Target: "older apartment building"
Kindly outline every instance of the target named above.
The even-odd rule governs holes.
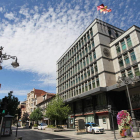
[[[27,94],[26,109],[27,113],[29,113],[29,115],[36,109],[36,105],[41,102],[42,102],[43,98],[42,96],[46,94],[48,92],[42,91],[44,90],[39,90],[34,88],[31,92]]]
[[[36,106],[42,109],[42,112],[45,117],[46,111],[47,105],[48,105],[50,101],[54,98],[56,94],[52,93],[47,93],[44,95],[39,97],[42,97],[42,101],[37,104]],[[49,125],[51,124],[50,118],[43,117],[41,121],[40,120],[40,124],[42,122],[44,122]]]
[[[70,105],[73,113],[69,115],[68,122],[68,127],[73,128],[75,127],[75,119],[78,117],[85,117],[86,122],[95,122],[102,126],[106,129],[111,129],[111,118],[108,112],[107,105],[111,104],[115,110],[119,111],[123,109],[129,110],[129,104],[127,95],[125,87],[117,88],[116,84],[119,76],[127,76],[131,77],[134,75],[139,75],[140,65],[140,28],[135,25],[131,27],[126,31],[120,29],[102,21],[97,19],[95,19],[87,28],[76,40],[66,51],[60,58],[57,62],[57,87],[56,91],[66,103]],[[129,86],[131,96],[132,100],[131,100],[133,107],[138,112],[135,112],[136,118],[139,119],[140,113],[140,102],[136,98],[140,99],[140,91],[139,82],[133,87]]]

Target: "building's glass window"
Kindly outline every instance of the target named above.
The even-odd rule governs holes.
[[[92,47],[94,47],[94,41],[92,41]]]
[[[81,43],[79,43],[79,47],[81,48]]]
[[[97,105],[99,106],[103,106],[107,105],[106,93],[101,93],[103,94],[98,94],[97,97]]]
[[[92,54],[90,54],[90,62],[92,62]]]
[[[121,73],[122,77],[126,77],[125,71],[124,71]]]
[[[91,29],[90,35],[91,33],[91,38],[93,35],[93,31]]]
[[[91,74],[94,74],[94,69],[92,65],[91,68]]]
[[[85,59],[83,61],[83,66],[85,67],[86,66]]]
[[[81,64],[81,70],[82,68],[82,61],[80,62]]]
[[[90,70],[87,71],[88,75],[89,77],[90,75]]]
[[[79,86],[79,93],[81,93],[81,86]]]
[[[138,66],[136,67],[134,67],[134,71],[136,76],[140,76],[140,72]]]
[[[87,92],[88,88],[87,83],[85,83],[85,89]]]
[[[122,50],[125,50],[126,48],[126,46],[125,41],[123,41],[121,42]]]
[[[132,44],[130,37],[127,38],[127,44],[129,48],[130,46],[131,48]]]
[[[131,69],[127,71],[128,73],[128,77],[132,77],[131,78],[133,77],[133,73],[132,73]]]
[[[116,31],[115,35],[116,33],[116,37],[119,37],[119,35],[117,31]]]
[[[86,44],[86,36],[84,39],[84,40]]]
[[[82,47],[84,44],[83,39],[81,43],[82,43]]]
[[[78,77],[79,83],[80,81],[80,74]]]
[[[85,55],[84,50],[83,48],[82,53],[83,57]]]
[[[120,67],[124,66],[122,58],[119,58],[119,63]]]
[[[109,27],[108,30],[109,35],[111,35],[111,29]]]
[[[80,58],[82,58],[82,53],[80,51]]]
[[[84,83],[82,86],[82,92],[84,92]]]
[[[124,58],[126,66],[128,64],[130,64],[130,63],[128,55],[125,55]]]
[[[84,73],[84,77],[86,80],[87,76],[86,72],[84,72]]]
[[[96,54],[94,50],[93,54],[93,58],[96,59]]]
[[[88,52],[88,48],[86,46],[85,50],[87,54]]]
[[[94,66],[95,70],[95,72],[98,72],[98,68],[96,63]]]
[[[90,52],[91,50],[91,45],[89,43],[88,48]]]
[[[77,55],[77,60],[79,60],[79,55]]]
[[[89,33],[87,36],[88,40],[90,39]]]
[[[92,83],[93,88],[95,88],[95,80],[93,78]]]
[[[119,44],[116,46],[116,50],[118,54],[119,53],[121,52]]]
[[[78,83],[78,79],[76,75],[76,83]]]
[[[89,82],[89,91],[91,88],[91,82]]]
[[[87,66],[89,63],[88,57],[86,57],[86,58],[87,62]]]
[[[78,95],[78,87],[76,87],[76,95]]]
[[[83,74],[81,74],[81,80],[83,80]]]
[[[96,83],[98,88],[100,86],[99,79],[100,78],[96,78]]]
[[[131,59],[132,61],[136,61],[136,57],[134,51],[133,51],[131,52],[130,53]]]

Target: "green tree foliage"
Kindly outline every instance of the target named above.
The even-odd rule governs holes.
[[[21,118],[22,123],[26,123],[29,119],[29,114],[26,112],[24,112],[22,119]]]
[[[36,108],[30,115],[29,117],[31,121],[36,121],[38,124],[38,120],[41,120],[43,116],[43,115],[40,108]]]
[[[49,104],[47,106],[46,111],[46,115],[44,115],[52,120],[63,120],[67,118],[69,113],[70,113],[71,109],[70,109],[69,105],[65,105],[65,104],[61,98],[57,95],[54,99],[53,98],[51,102],[49,102]]]
[[[17,113],[17,108],[20,102],[19,102],[18,98],[11,94],[14,92],[9,92],[7,97],[6,95],[5,97],[7,100],[7,104],[5,112],[5,114],[6,116],[9,112],[9,115],[11,115],[15,117],[18,115],[16,115]],[[2,116],[2,114],[0,114],[0,119]],[[2,104],[2,99],[1,102]]]

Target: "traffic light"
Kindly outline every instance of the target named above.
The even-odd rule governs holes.
[[[6,108],[7,108],[8,100],[7,98],[3,98],[1,103],[1,107],[0,110],[2,114],[5,114]]]
[[[108,105],[108,112],[111,113],[111,105]]]
[[[21,117],[21,108],[19,108],[18,111],[18,119],[22,118]]]

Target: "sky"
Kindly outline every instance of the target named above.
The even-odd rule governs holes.
[[[13,56],[17,56],[19,65],[21,65],[17,68],[12,68],[11,63],[15,60],[11,59],[5,60],[1,63],[2,68],[3,68],[0,72],[0,82],[1,86],[0,91],[0,99],[8,95],[8,92],[13,91],[13,95],[17,97],[20,101],[24,101],[27,97],[27,93],[33,90],[33,88],[43,90],[52,93],[56,93],[56,62],[63,54],[73,43],[88,26],[90,24],[94,21],[95,18],[102,19],[104,21],[121,29],[126,30],[132,26],[135,25],[140,27],[140,0],[0,0],[0,46],[4,47],[2,53]],[[101,18],[101,14],[98,12],[96,7],[102,3],[108,6],[109,9],[112,9],[112,12],[105,14]]]

